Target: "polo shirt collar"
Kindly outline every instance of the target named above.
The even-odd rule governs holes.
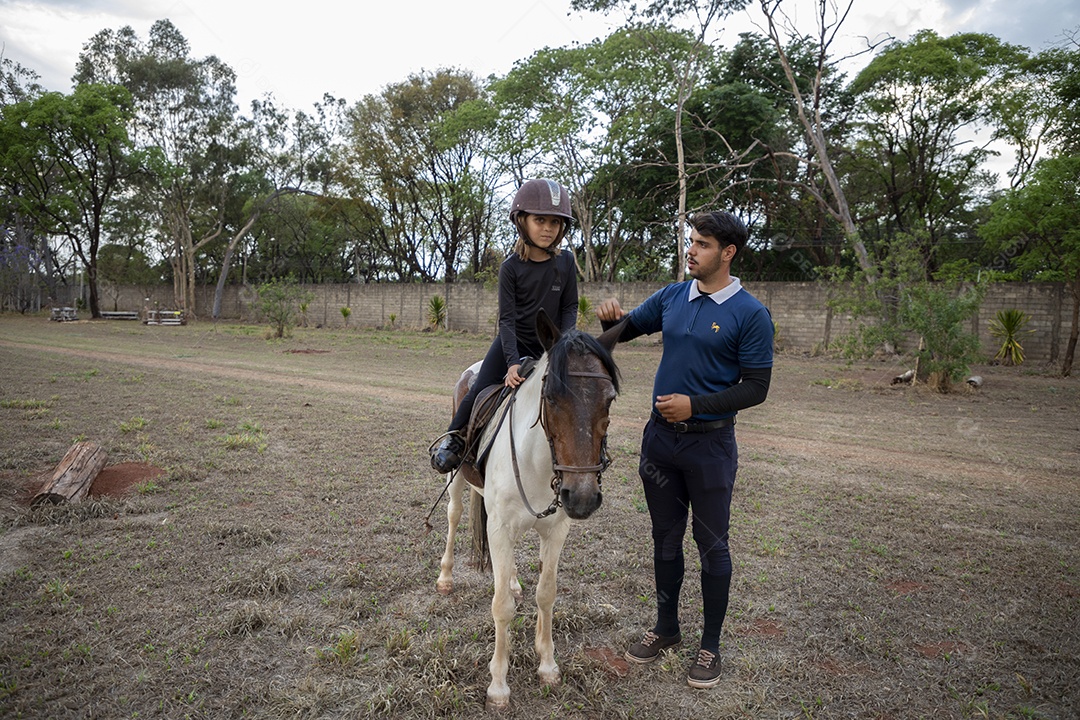
[[[739,277],[731,276],[731,283],[721,290],[707,296],[719,305],[729,299],[741,290],[741,283]],[[696,280],[691,280],[688,298],[689,303],[703,295],[699,290]]]

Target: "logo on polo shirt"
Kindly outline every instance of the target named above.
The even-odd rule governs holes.
[[[712,329],[714,333],[719,332],[720,328],[720,326],[714,321],[711,326],[711,330]]]

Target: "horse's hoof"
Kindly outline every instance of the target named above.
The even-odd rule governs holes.
[[[453,588],[453,582],[437,582],[437,593],[441,595],[451,595]]]
[[[561,673],[557,668],[555,671],[548,673],[540,672],[539,675],[541,686],[556,688],[561,685]]]
[[[509,708],[509,699],[496,700],[489,696],[488,695],[485,705],[486,710],[490,712],[506,712]]]

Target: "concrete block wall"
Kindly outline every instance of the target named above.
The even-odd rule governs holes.
[[[495,336],[498,309],[497,292],[478,284],[344,284],[308,286],[314,297],[308,308],[306,320],[308,326],[343,327],[342,306],[352,309],[347,325],[358,328],[384,327],[423,328],[428,325],[428,306],[431,296],[439,294],[447,300],[449,329]],[[1041,364],[1061,362],[1071,327],[1072,298],[1062,283],[998,283],[990,286],[979,313],[971,320],[971,330],[979,335],[984,354],[993,358],[1001,343],[990,334],[990,322],[999,310],[1018,308],[1031,317],[1022,340],[1028,362]],[[827,304],[832,287],[826,283],[798,282],[748,282],[745,287],[768,307],[778,326],[783,349],[813,351],[827,347],[850,328],[850,320],[832,313]],[[604,299],[615,296],[626,310],[634,308],[664,284],[639,282],[631,283],[580,283],[579,294],[588,299],[594,308]],[[152,288],[123,287],[118,290],[116,310],[139,310],[149,301],[149,307],[173,308],[171,286]],[[235,320],[258,321],[255,294],[250,288],[227,287],[222,304],[222,317]],[[198,288],[196,301],[200,317],[207,317],[213,301],[214,287]],[[111,296],[102,309],[114,309]]]

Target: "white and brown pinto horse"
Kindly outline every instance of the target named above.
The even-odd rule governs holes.
[[[538,335],[546,351],[526,381],[501,406],[481,440],[481,448],[488,446],[483,489],[468,485],[473,490],[470,513],[474,550],[484,566],[484,532],[494,578],[492,611],[495,627],[495,650],[489,665],[492,679],[487,691],[487,708],[496,710],[508,707],[509,627],[522,594],[514,559],[514,546],[526,531],[534,529],[540,537],[540,575],[536,590],[537,616],[534,646],[539,656],[538,674],[542,685],[556,686],[561,680],[552,642],[552,609],[555,598],[558,563],[572,521],[588,518],[602,505],[601,474],[607,465],[606,440],[610,406],[618,391],[618,370],[610,354],[622,325],[596,338],[573,329],[562,335],[543,312],[537,319]],[[452,590],[453,549],[456,530],[462,514],[462,496],[467,483],[460,473],[450,476],[447,542],[437,583],[438,593],[447,594]],[[454,398],[459,399],[478,368],[476,364],[462,375]]]

